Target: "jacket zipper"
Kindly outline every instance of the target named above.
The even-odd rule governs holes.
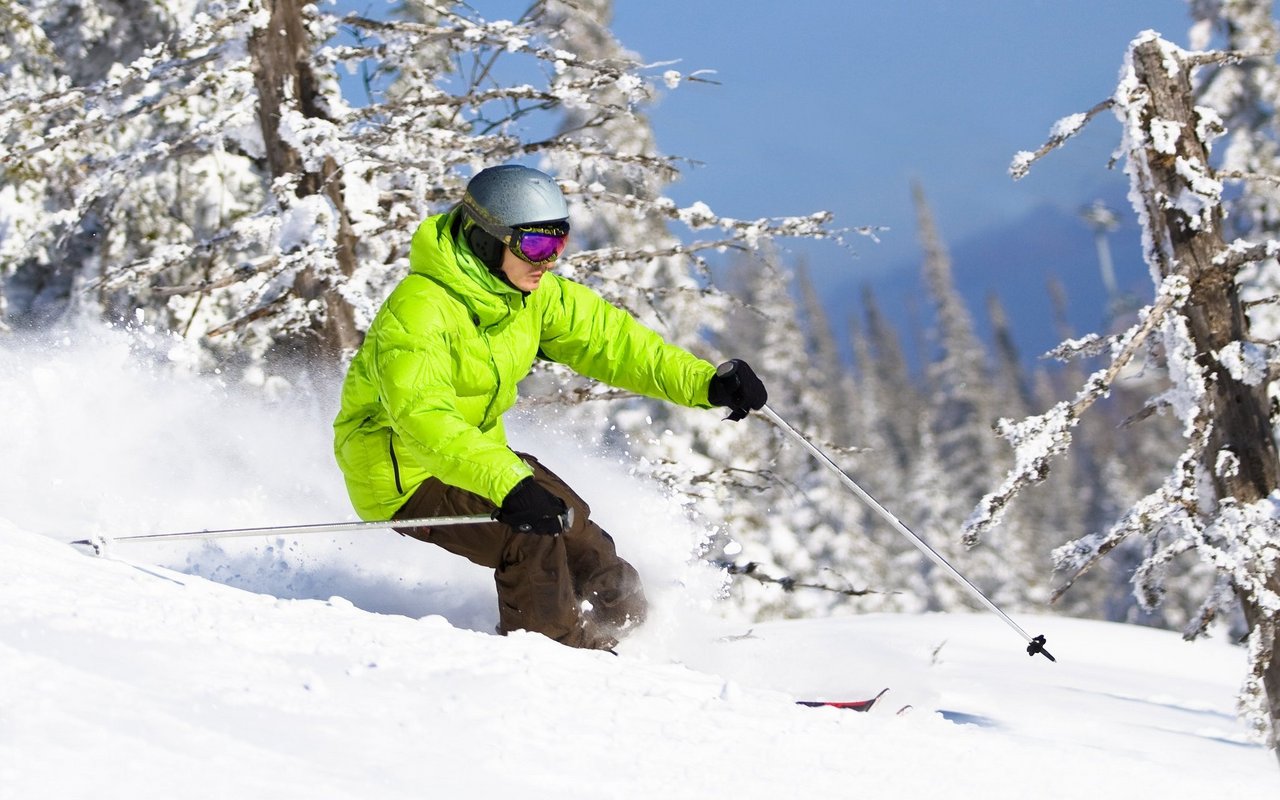
[[[482,329],[481,335],[489,355],[489,361],[495,380],[495,389],[483,413],[482,424],[490,422],[493,409],[499,398],[503,385],[502,376],[487,329]]]
[[[394,448],[394,433],[389,431],[389,450],[397,493],[402,494],[404,493],[401,481],[397,458]]]

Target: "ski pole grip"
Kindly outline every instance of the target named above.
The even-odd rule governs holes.
[[[738,374],[738,360],[732,359],[720,364],[716,369],[716,379],[720,380],[729,395],[726,402],[730,409],[730,413],[727,419],[735,422],[744,419],[748,413],[746,408],[736,406],[731,398],[741,393],[742,389],[742,383],[741,378]]]

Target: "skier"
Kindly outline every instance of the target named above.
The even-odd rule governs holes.
[[[555,180],[542,172],[515,164],[482,169],[468,184],[462,201],[447,213],[429,217],[417,229],[410,247],[410,272],[384,302],[348,370],[335,423],[335,453],[355,509],[363,519],[409,519],[447,515],[489,514],[496,522],[463,526],[396,529],[494,570],[501,634],[524,628],[574,647],[611,649],[622,634],[644,620],[647,602],[636,569],[617,555],[613,540],[591,520],[587,503],[534,457],[508,448],[501,415],[516,401],[516,383],[529,373],[535,357],[553,360],[610,385],[690,407],[727,406],[736,421],[766,403],[766,389],[750,367],[738,359],[722,370],[669,343],[588,288],[550,272],[568,242],[568,206]]]

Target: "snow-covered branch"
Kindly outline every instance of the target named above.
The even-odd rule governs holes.
[[[999,523],[1012,499],[1025,487],[1042,481],[1048,476],[1051,460],[1068,449],[1071,442],[1071,431],[1088,408],[1110,392],[1112,384],[1134,357],[1142,351],[1150,335],[1159,330],[1170,313],[1181,307],[1188,297],[1189,289],[1186,279],[1175,275],[1166,280],[1155,303],[1139,313],[1140,321],[1116,341],[1113,356],[1108,366],[1092,375],[1071,402],[1061,402],[1044,414],[1016,423],[1002,419],[997,427],[1014,449],[1015,464],[999,488],[985,496],[966,522],[962,534],[965,543],[971,547],[980,540],[982,534]]]
[[[1186,52],[1182,54],[1181,62],[1190,67],[1196,67],[1210,65],[1236,65],[1251,60],[1259,59],[1274,60],[1277,55],[1277,51],[1256,49],[1247,51],[1234,50],[1193,52]]]
[[[1142,564],[1134,576],[1133,582],[1144,605],[1149,609],[1158,606],[1162,590],[1163,570],[1175,556],[1189,549],[1200,532],[1195,494],[1198,484],[1197,460],[1201,458],[1207,438],[1207,429],[1179,458],[1178,462],[1159,489],[1138,501],[1104,534],[1092,534],[1057,548],[1052,554],[1056,571],[1072,573],[1053,591],[1049,602],[1056,602],[1073,586],[1076,581],[1130,536],[1143,535],[1158,539],[1162,534],[1173,537],[1173,544],[1160,548]]]
[[[718,561],[712,563],[730,575],[746,577],[761,583],[778,585],[786,592],[792,592],[798,589],[814,589],[851,597],[865,596],[880,593],[876,590],[855,588],[846,581],[846,586],[836,586],[808,581],[790,576],[775,577],[763,571],[760,564],[756,562],[739,563],[730,561]]]
[[[1237,240],[1219,253],[1215,258],[1213,263],[1232,275],[1248,264],[1274,258],[1280,253],[1280,241],[1273,240],[1257,243],[1250,243]]]
[[[1048,140],[1036,151],[1021,151],[1014,156],[1009,168],[1010,175],[1016,180],[1023,178],[1029,171],[1032,164],[1054,150],[1063,146],[1070,139],[1082,130],[1084,126],[1098,114],[1112,107],[1115,102],[1113,98],[1099,103],[1087,111],[1062,118],[1052,126]]]

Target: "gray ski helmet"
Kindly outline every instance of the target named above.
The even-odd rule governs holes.
[[[461,205],[470,217],[489,234],[505,242],[515,228],[531,224],[566,220],[569,214],[567,204],[556,182],[549,175],[532,168],[512,164],[486,168],[475,175],[468,184]]]

